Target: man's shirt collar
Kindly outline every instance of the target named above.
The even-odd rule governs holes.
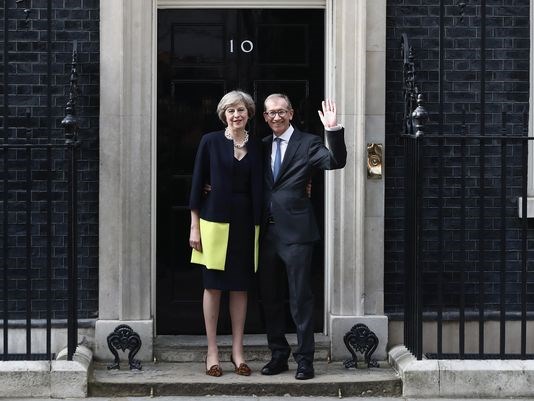
[[[286,143],[287,142],[290,140],[291,136],[294,131],[294,129],[291,124],[288,128],[282,135],[278,136],[278,139],[279,138],[283,139]],[[277,136],[273,134],[273,141]]]

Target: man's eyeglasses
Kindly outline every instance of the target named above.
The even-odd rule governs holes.
[[[282,118],[288,113],[288,111],[283,109],[281,110],[273,110],[268,112],[264,112],[264,114],[270,118],[275,118],[276,116],[277,115]]]

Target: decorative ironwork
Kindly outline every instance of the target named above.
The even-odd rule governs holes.
[[[413,47],[409,46],[408,35],[403,32],[401,42],[401,48],[403,59],[403,70],[404,78],[403,82],[404,98],[404,124],[403,135],[415,137],[423,134],[423,128],[428,119],[428,114],[426,110],[423,106],[423,96],[417,85],[415,80],[416,74],[414,61],[415,57]]]
[[[350,331],[346,333],[343,339],[346,346],[352,356],[352,359],[348,359],[343,362],[345,368],[357,368],[357,352],[364,354],[364,360],[368,367],[379,367],[378,363],[375,359],[371,359],[371,356],[377,348],[379,342],[378,338],[373,331],[371,331],[365,324],[359,323],[352,327]]]
[[[426,110],[422,105],[423,101],[423,96],[420,92],[417,96],[417,107],[411,115],[412,119],[412,125],[416,128],[415,136],[417,137],[423,134],[423,128],[425,124],[428,120],[428,114]]]
[[[466,4],[465,2],[459,2],[458,1],[457,6],[459,9],[459,22],[463,22],[464,18],[464,16]]]
[[[56,81],[52,67],[52,4],[52,0],[40,1],[41,9],[47,7],[46,17],[40,18],[40,22],[46,21],[46,62],[43,56],[39,65],[46,64],[46,72],[37,68],[35,84],[46,89],[46,102],[39,101],[38,105],[29,100],[24,114],[16,112],[25,103],[19,99],[11,105],[11,98],[17,99],[13,77],[18,73],[11,67],[12,61],[20,57],[18,43],[31,43],[13,30],[21,27],[28,28],[30,15],[34,17],[31,0],[10,0],[2,2],[3,16],[3,122],[2,126],[4,133],[0,139],[0,159],[2,163],[0,185],[0,217],[3,226],[0,250],[0,263],[3,267],[0,275],[2,280],[0,302],[3,311],[1,320],[3,333],[0,339],[3,350],[0,354],[0,360],[50,360],[55,358],[52,348],[52,319],[59,310],[53,310],[53,295],[58,287],[64,290],[65,280],[54,275],[54,270],[68,267],[67,292],[67,334],[68,360],[72,360],[77,347],[77,311],[78,301],[76,289],[79,279],[77,273],[76,234],[77,220],[76,172],[79,142],[66,144],[51,140],[55,117],[52,110],[53,96],[52,81]],[[42,316],[45,334],[43,352],[37,353],[31,341],[37,315]],[[24,353],[10,348],[12,328],[17,330],[19,320],[25,322],[23,331],[26,337],[26,348]],[[11,274],[16,274],[20,279],[21,306],[15,309],[11,307],[12,300],[8,290],[16,277]],[[10,236],[14,222],[12,213],[19,213],[22,219],[20,225],[20,246],[12,247]],[[25,270],[15,271],[7,268],[15,256],[23,261]],[[18,193],[22,194],[19,211],[9,207],[10,199]],[[52,257],[56,252],[68,255],[68,260],[55,264]],[[54,231],[63,232],[65,226],[68,230],[60,244],[56,244]],[[42,281],[42,288],[37,295],[31,288],[36,278]],[[53,214],[68,215],[68,222],[58,223]],[[39,244],[34,244],[34,234],[37,223],[40,235]],[[44,255],[37,270],[35,254]],[[65,206],[55,207],[58,200],[67,201]],[[36,210],[43,210],[36,222],[34,214]],[[53,188],[64,188],[65,181],[69,182],[67,188],[54,192]],[[32,309],[34,302],[39,302],[39,310]],[[46,129],[48,138],[40,137]],[[21,17],[20,11],[24,11],[25,21]],[[30,88],[26,93],[34,93]],[[31,86],[33,81],[25,83]],[[76,79],[71,85],[76,86]]]
[[[28,26],[29,22],[30,13],[32,12],[32,9],[27,6],[26,6],[23,11],[25,15],[25,25]],[[27,3],[29,1],[27,0],[16,0],[16,3],[17,5],[23,2]]]
[[[66,114],[61,123],[65,131],[66,157],[70,162],[67,174],[69,191],[70,195],[68,199],[68,227],[69,239],[67,249],[68,270],[69,282],[68,290],[69,296],[68,313],[70,317],[67,330],[69,339],[68,352],[68,358],[71,359],[74,354],[76,349],[77,317],[77,304],[71,301],[77,298],[77,285],[76,281],[78,265],[77,262],[77,248],[74,240],[77,236],[77,175],[76,152],[75,148],[79,144],[77,140],[78,137],[79,125],[76,115],[76,104],[78,92],[77,87],[78,78],[77,71],[77,41],[73,41],[73,45],[70,77],[69,96],[65,109]]]
[[[449,70],[456,72],[456,66],[450,66],[446,45],[455,49],[455,42],[444,39],[449,21],[444,0],[440,0],[439,33],[439,70],[435,103],[439,102],[439,112],[435,114],[437,132],[432,136],[420,129],[429,117],[420,108],[422,101],[415,82],[414,54],[406,35],[402,36],[405,108],[403,133],[401,142],[404,146],[404,256],[404,343],[419,361],[425,356],[440,359],[528,359],[532,357],[527,351],[528,299],[527,295],[529,254],[528,241],[528,227],[526,220],[507,223],[516,199],[522,199],[520,207],[526,214],[528,149],[527,127],[523,136],[516,135],[519,127],[518,114],[520,101],[506,97],[491,97],[487,85],[487,58],[492,48],[487,40],[486,13],[496,18],[498,6],[487,8],[485,0],[477,8],[477,21],[470,22],[468,29],[458,35],[463,38],[474,27],[479,33],[480,48],[469,45],[471,55],[459,56],[467,61],[477,54],[479,59],[470,70],[477,78],[459,84],[457,79],[447,75]],[[520,353],[510,354],[505,346],[511,338],[505,329],[509,320],[521,320]],[[457,346],[453,352],[443,353],[444,331],[446,321],[457,321]],[[487,353],[485,329],[489,320],[499,321],[499,343],[494,353]],[[426,354],[422,351],[428,346],[423,338],[423,326],[425,318],[436,322],[435,354]],[[478,341],[478,350],[466,353],[466,321],[478,323],[478,333],[473,333],[471,340]],[[518,273],[514,289],[517,298],[510,297],[509,269]],[[454,0],[455,21],[463,17],[466,5]],[[453,96],[469,90],[476,96],[467,98],[464,107]],[[489,279],[499,290],[492,293],[492,306],[488,301],[487,283]],[[502,103],[501,128],[496,123],[496,105]],[[512,264],[507,257],[511,249],[519,255]],[[474,277],[467,277],[466,264],[473,266]],[[453,282],[458,291],[447,295],[447,288]],[[471,245],[467,238],[477,237],[477,244]],[[432,284],[432,294],[423,293]],[[460,126],[450,126],[459,118]],[[448,233],[454,225],[455,237]],[[486,124],[486,118],[490,115],[492,124]],[[432,230],[432,239],[425,236]],[[454,195],[450,190],[453,181]],[[489,177],[499,177],[494,182]],[[499,240],[494,245],[492,238]]]
[[[141,348],[142,342],[139,335],[128,325],[118,325],[113,332],[108,335],[107,340],[108,346],[114,357],[114,362],[107,367],[110,370],[120,369],[120,359],[117,350],[119,349],[123,351],[130,350],[128,358],[130,370],[142,370],[142,363],[138,360],[134,359],[134,357]]]
[[[77,48],[77,41],[73,41],[73,48],[71,66],[69,97],[65,110],[66,115],[61,123],[65,130],[65,143],[71,143],[77,140],[79,128],[79,124],[76,115],[76,103],[78,91],[78,86],[77,61],[78,57]]]

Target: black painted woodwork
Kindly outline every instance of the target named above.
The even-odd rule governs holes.
[[[302,129],[322,134],[322,126],[316,113],[324,94],[324,10],[314,10],[204,9],[200,10],[158,10],[158,38],[157,211],[157,334],[200,334],[205,332],[201,304],[203,292],[200,267],[190,263],[190,249],[188,243],[190,216],[188,205],[191,175],[196,150],[202,134],[223,127],[216,115],[216,105],[225,92],[238,88],[248,92],[255,98],[258,111],[249,128],[251,134],[262,137],[270,132],[262,117],[264,97],[273,92],[285,92],[292,100],[295,111],[294,125]],[[323,246],[321,242],[314,257],[314,285],[316,297],[316,331],[323,331],[323,285],[324,279]],[[246,333],[264,333],[256,291],[250,291]],[[323,221],[323,175],[319,175],[313,181],[313,197],[318,220]],[[227,298],[223,297],[218,329],[221,334],[230,332],[230,321],[227,308]]]

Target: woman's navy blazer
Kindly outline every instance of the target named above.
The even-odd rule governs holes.
[[[193,173],[190,200],[190,209],[198,209],[201,218],[208,221],[230,223],[232,195],[232,174],[234,155],[233,141],[227,139],[222,130],[203,135],[198,148]],[[247,146],[247,154],[251,167],[251,193],[254,224],[259,225],[261,220],[262,198],[262,159],[259,142],[250,136]],[[211,184],[211,190],[208,194],[204,194],[204,184]]]

